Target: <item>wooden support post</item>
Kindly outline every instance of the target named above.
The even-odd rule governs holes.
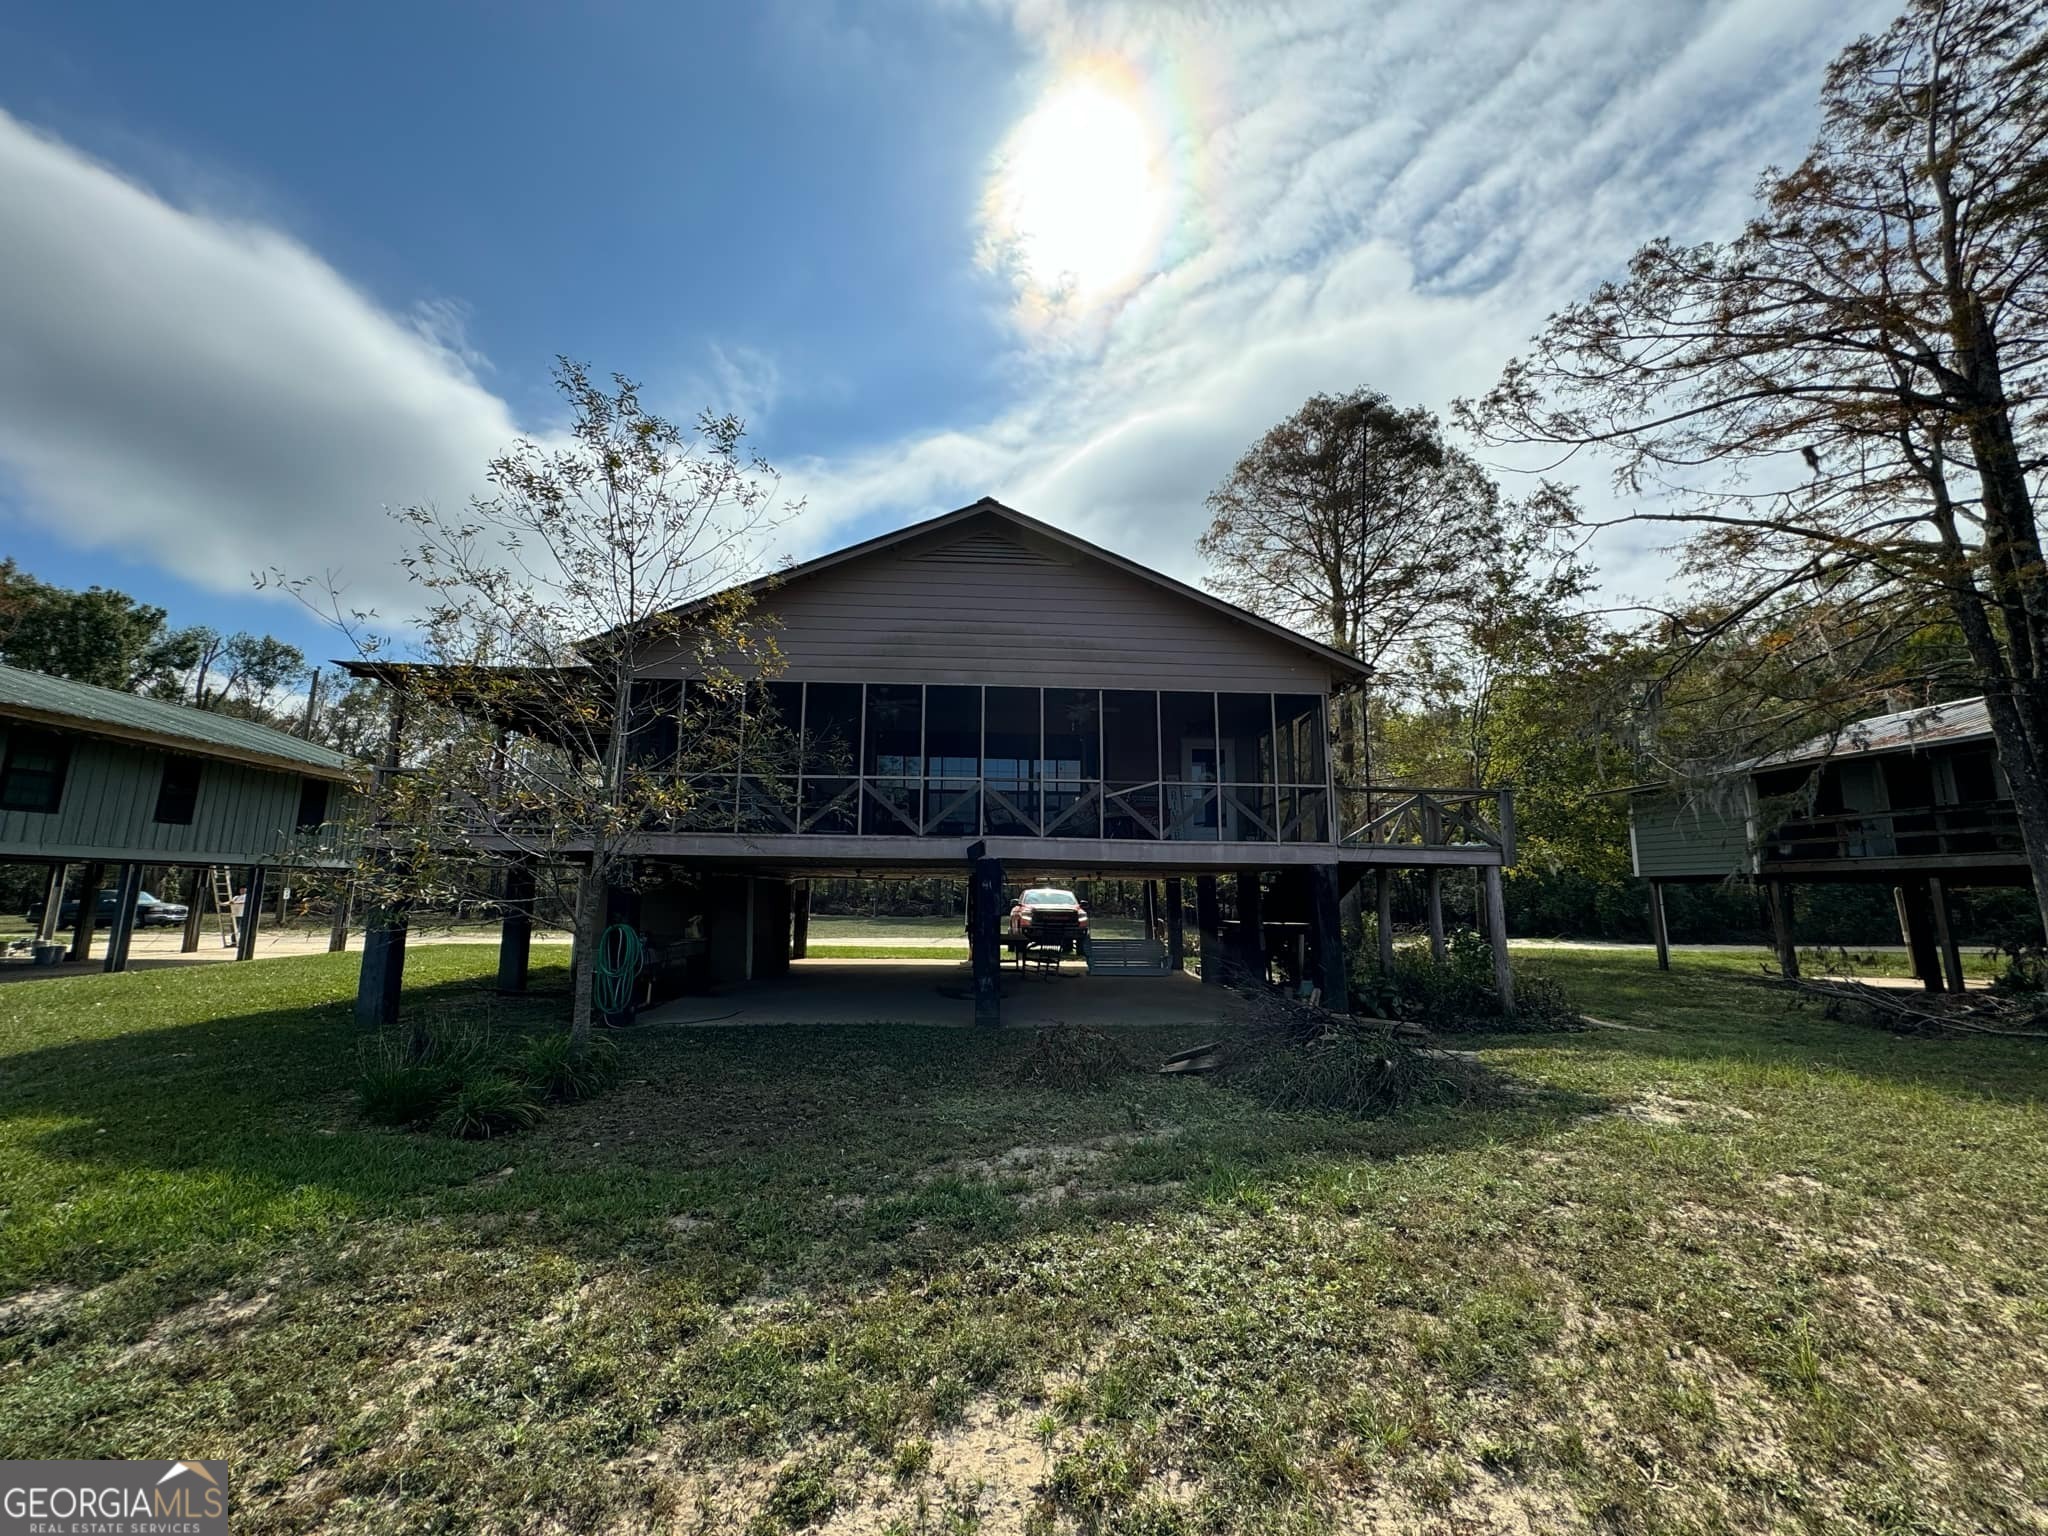
[[[1348,1012],[1348,982],[1341,928],[1338,866],[1333,863],[1313,866],[1309,870],[1310,930],[1314,984],[1321,989],[1323,1006],[1334,1013]]]
[[[142,865],[137,862],[124,862],[118,866],[114,912],[109,931],[108,944],[103,963],[103,970],[109,974],[125,970],[137,913],[138,901],[142,886]]]
[[[792,896],[792,924],[790,953],[792,959],[803,959],[807,957],[809,924],[811,912],[811,881],[803,880],[796,883]]]
[[[1773,942],[1782,975],[1788,979],[1795,979],[1800,975],[1798,955],[1793,935],[1793,891],[1791,886],[1781,879],[1773,879],[1767,884],[1768,902],[1773,930]]]
[[[532,911],[536,887],[535,871],[530,860],[521,858],[508,863],[503,872],[500,945],[496,985],[497,992],[506,995],[523,993],[527,990],[532,927]]]
[[[101,863],[94,862],[85,864],[82,870],[77,912],[68,959],[73,962],[81,962],[89,959],[97,914],[98,900],[104,876],[104,867]]]
[[[343,952],[346,948],[349,929],[353,894],[353,880],[344,877],[335,896],[328,943],[328,952],[333,953]]]
[[[354,1013],[357,1024],[369,1028],[386,1028],[396,1023],[399,1017],[408,923],[403,909],[381,907],[371,909],[363,926],[363,954]]]
[[[1393,871],[1384,867],[1376,871],[1376,915],[1378,962],[1382,975],[1391,975],[1394,967],[1393,912]]]
[[[1653,879],[1648,884],[1648,904],[1658,967],[1662,972],[1670,969],[1669,943],[1662,883]]]
[[[393,856],[384,837],[391,823],[381,816],[372,832],[371,861],[379,876],[372,886],[373,904],[363,924],[363,950],[353,1014],[358,1026],[381,1029],[396,1025],[400,1016],[408,921],[407,904],[387,894],[393,872]],[[406,710],[405,696],[386,685],[382,691],[389,711],[384,760],[376,775],[376,788],[383,791],[402,763]],[[423,1056],[428,1042],[424,1031],[414,1028],[407,1035],[407,1051],[414,1060]]]
[[[1939,992],[1943,987],[1942,960],[1936,934],[1929,881],[1910,881],[1898,888],[1907,944],[1915,974],[1928,992]]]
[[[1940,954],[1947,991],[1960,994],[1967,990],[1959,946],[1954,936],[1946,885],[1939,877],[1929,877],[1927,882],[1934,927],[1934,934]]]
[[[243,902],[243,915],[237,938],[236,960],[240,961],[254,958],[258,925],[265,891],[267,872],[263,865],[251,865],[248,870]]]
[[[1182,881],[1178,877],[1166,879],[1164,886],[1167,928],[1168,969],[1174,974],[1180,973],[1185,963],[1184,900]]]
[[[1268,972],[1263,917],[1263,893],[1258,872],[1246,871],[1238,874],[1235,881],[1238,926],[1237,935],[1237,967],[1243,974],[1243,981],[1264,985]]]
[[[970,953],[973,979],[974,1015],[976,1025],[997,1026],[1001,1021],[999,922],[1004,882],[1002,861],[979,855],[972,865]]]
[[[1442,872],[1433,866],[1426,873],[1429,939],[1433,959],[1440,963],[1447,958],[1447,946],[1444,921],[1442,891]]]
[[[208,868],[202,867],[187,867],[186,896],[187,914],[181,936],[180,953],[195,953],[199,948],[208,893]]]
[[[52,942],[58,929],[64,888],[69,866],[60,862],[51,866],[47,879],[43,909],[38,921],[36,941],[46,944]]]
[[[1496,865],[1486,865],[1483,871],[1488,938],[1493,957],[1496,985],[1503,1012],[1511,1015],[1514,1010],[1514,992],[1502,887],[1501,868]]]
[[[1226,977],[1222,953],[1221,922],[1217,877],[1213,875],[1196,876],[1196,914],[1199,945],[1199,971],[1202,982],[1209,984],[1221,984]]]

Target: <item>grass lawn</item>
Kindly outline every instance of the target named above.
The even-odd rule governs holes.
[[[1686,955],[1663,977],[1641,953],[1545,954],[1591,1014],[1632,1028],[1476,1042],[1514,1092],[1370,1123],[1268,1112],[1212,1082],[1134,1074],[1097,1093],[1062,1094],[1015,1081],[1029,1037],[958,1030],[640,1029],[621,1036],[622,1084],[517,1139],[472,1145],[367,1127],[352,1103],[351,955],[0,986],[0,1456],[224,1456],[234,1466],[237,1531],[1286,1531],[2039,1531],[2048,1521],[2048,1055],[2038,1043],[1900,1039],[1835,1021],[1744,979],[1749,957]],[[411,957],[412,1005],[511,1029],[562,1009],[560,956],[536,957],[542,996],[506,1009],[484,991],[491,951],[446,945]],[[1191,1037],[1165,1029],[1130,1037],[1147,1059]]]

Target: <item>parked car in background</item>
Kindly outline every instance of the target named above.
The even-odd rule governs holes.
[[[1062,954],[1086,954],[1088,915],[1073,891],[1056,888],[1032,888],[1024,891],[1012,907],[1005,942],[1012,952],[1020,955],[1030,949],[1056,949]]]
[[[189,913],[188,905],[162,901],[146,890],[137,896],[136,923],[137,927],[158,927],[183,925]],[[94,927],[112,927],[116,913],[117,891],[102,888],[97,897]],[[72,928],[78,919],[79,903],[78,897],[68,897],[59,907],[58,928]],[[46,904],[39,899],[30,906],[25,915],[30,924],[39,924]]]

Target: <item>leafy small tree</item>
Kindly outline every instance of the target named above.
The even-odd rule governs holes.
[[[393,737],[403,768],[379,776],[372,835],[357,877],[366,902],[395,908],[445,901],[480,886],[483,872],[513,857],[579,868],[572,1035],[580,1051],[591,1037],[594,967],[607,888],[634,884],[651,835],[687,821],[701,792],[692,769],[732,766],[743,677],[774,669],[776,654],[739,582],[756,568],[757,537],[777,513],[775,474],[763,458],[746,454],[741,421],[708,413],[687,429],[647,409],[632,381],[594,382],[585,366],[562,359],[554,375],[570,421],[557,441],[521,441],[488,465],[491,490],[457,515],[417,506],[398,514],[415,543],[403,562],[423,607],[402,638],[377,633],[374,615],[349,610],[332,586],[272,575],[329,614],[394,693]],[[686,721],[651,678],[693,675]]]
[[[1597,449],[1617,456],[1616,485],[1633,504],[1621,519],[1671,526],[1687,534],[1686,565],[1717,615],[1692,640],[1702,653],[1770,613],[1781,626],[1874,633],[1939,612],[1967,652],[1972,683],[1985,696],[2039,898],[2048,917],[2048,574],[2035,517],[2048,377],[2048,12],[2034,0],[1915,0],[1891,27],[1844,50],[1825,77],[1820,136],[1800,166],[1764,174],[1750,225],[1728,243],[1645,245],[1621,277],[1558,314],[1487,395],[1460,407],[1460,419],[1492,441]],[[1853,681],[1825,701],[1839,711]]]
[[[1247,450],[1207,502],[1213,519],[1198,546],[1211,565],[1207,583],[1216,593],[1249,610],[1313,635],[1380,668],[1397,666],[1457,626],[1486,587],[1488,557],[1499,541],[1500,512],[1496,487],[1475,461],[1446,442],[1436,416],[1421,408],[1399,409],[1379,391],[1360,389],[1341,396],[1316,395]],[[1372,773],[1368,746],[1361,728],[1340,733],[1339,748],[1345,779],[1357,784]]]
[[[296,646],[268,635],[255,635],[245,631],[226,636],[209,627],[199,626],[187,632],[196,647],[196,657],[178,695],[197,708],[263,714],[266,700],[304,680],[308,673],[304,653]]]
[[[167,683],[192,664],[199,648],[194,630],[169,630],[165,609],[140,603],[125,593],[95,586],[79,592],[45,583],[24,572],[11,559],[0,562],[0,658],[10,665],[122,691],[150,691]]]

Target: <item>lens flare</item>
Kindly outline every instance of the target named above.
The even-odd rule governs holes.
[[[1155,264],[1169,219],[1169,188],[1164,141],[1143,93],[1127,73],[1099,64],[1074,67],[1057,80],[1003,144],[984,203],[984,260],[1013,277],[1025,309],[1052,312],[1090,309],[1134,287]]]

